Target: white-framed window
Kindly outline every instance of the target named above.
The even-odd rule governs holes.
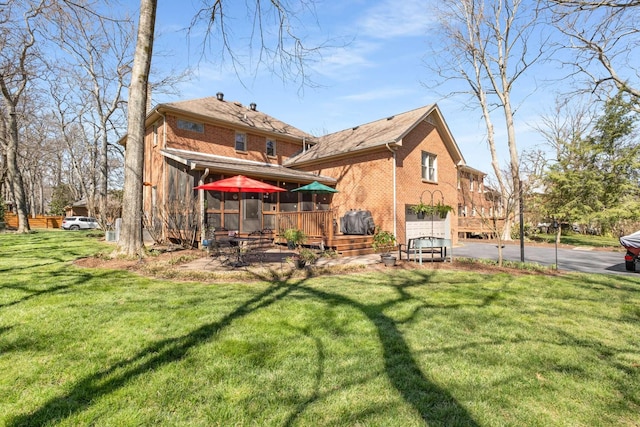
[[[153,125],[153,145],[154,147],[157,146],[158,142],[158,122],[155,122]]]
[[[437,156],[434,154],[422,151],[422,179],[428,181],[437,182]]]
[[[235,132],[235,150],[240,151],[246,151],[246,133],[239,132]]]
[[[200,133],[204,133],[204,124],[202,123],[198,123],[180,119],[178,119],[177,122],[177,127],[180,129],[196,132]]]
[[[470,191],[474,191],[474,177],[472,176],[470,176],[469,181],[469,189]]]
[[[270,157],[275,157],[276,155],[276,141],[273,139],[268,139],[270,138],[266,139],[266,155]]]

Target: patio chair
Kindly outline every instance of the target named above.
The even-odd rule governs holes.
[[[248,238],[252,239],[245,242],[245,258],[249,261],[254,261],[264,263],[266,257],[267,241],[264,235],[261,230],[257,230],[250,233]]]
[[[211,246],[212,256],[220,258],[222,263],[226,263],[230,261],[235,255],[237,248],[233,246],[229,238],[228,234],[228,230],[221,228],[216,228],[213,234],[213,243]]]

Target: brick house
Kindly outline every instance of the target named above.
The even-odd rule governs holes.
[[[146,217],[155,218],[158,209],[171,203],[192,204],[200,213],[201,226],[223,227],[243,234],[266,228],[278,230],[286,216],[296,215],[299,224],[309,224],[304,215],[322,217],[320,228],[307,230],[308,234],[330,239],[339,234],[339,219],[352,210],[369,210],[376,225],[395,234],[401,243],[414,233],[430,234],[408,208],[422,200],[426,203],[443,203],[457,208],[459,171],[465,167],[464,159],[437,106],[427,106],[320,137],[315,137],[259,111],[256,104],[244,105],[226,100],[220,92],[215,97],[161,104],[149,111],[146,121],[144,182],[144,208]],[[312,194],[287,191],[273,194],[204,192],[193,190],[194,186],[238,174],[242,174],[290,190],[315,180],[339,190],[336,194]],[[446,238],[458,239],[457,213],[455,209],[439,227],[446,226]]]
[[[459,236],[464,238],[477,237],[488,237],[494,235],[496,230],[492,228],[494,218],[498,222],[494,225],[500,228],[503,224],[503,212],[501,200],[501,196],[499,192],[485,185],[485,181],[486,173],[465,165],[460,165],[458,175],[458,232]]]

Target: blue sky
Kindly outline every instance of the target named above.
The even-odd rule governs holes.
[[[180,100],[214,95],[219,91],[224,93],[227,100],[238,101],[246,105],[255,101],[260,110],[314,135],[337,131],[437,102],[468,165],[491,173],[490,156],[484,137],[484,129],[479,110],[470,110],[464,106],[464,97],[443,99],[423,85],[429,78],[429,71],[425,65],[428,39],[431,22],[423,0],[367,0],[316,1],[317,23],[305,16],[298,29],[310,45],[328,40],[339,47],[327,49],[310,70],[310,77],[320,85],[314,88],[307,87],[302,91],[297,83],[285,83],[266,68],[260,68],[256,74],[250,70],[240,71],[240,78],[227,61],[220,61],[214,48],[203,60],[197,38],[187,43],[184,28],[189,24],[199,4],[197,0],[159,1],[156,29],[159,35],[154,52],[163,54],[154,59],[154,68],[161,69],[195,67],[193,78],[179,85]],[[542,140],[530,126],[545,110],[539,94],[530,98],[517,116],[518,146],[520,150],[540,145]],[[227,24],[239,41],[244,35],[241,26],[247,22],[245,2],[228,1],[240,9],[230,9]],[[504,148],[500,150],[501,164],[506,165],[507,159],[506,143],[496,115],[497,137]],[[177,97],[154,94],[154,103],[175,101]],[[133,11],[139,3],[131,0]]]

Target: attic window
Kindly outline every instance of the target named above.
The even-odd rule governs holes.
[[[437,182],[437,155],[423,151],[422,154],[422,179],[428,181],[433,182]]]
[[[178,119],[177,122],[177,127],[180,129],[191,131],[193,132],[204,133],[204,124],[200,123],[193,122],[185,120]]]

